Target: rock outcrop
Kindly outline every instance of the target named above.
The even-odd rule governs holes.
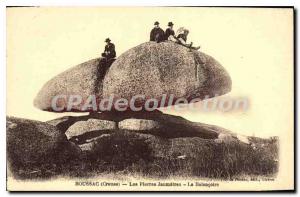
[[[7,120],[7,138],[8,152],[15,158],[19,158],[23,162],[36,161],[40,159],[40,157],[44,156],[50,153],[54,150],[58,148],[62,143],[67,142],[66,136],[60,132],[55,127],[42,122],[29,120],[20,118],[8,117]]]
[[[26,119],[11,117],[7,117],[7,157],[9,164],[13,170],[17,170],[21,169],[28,168],[35,172],[34,169],[43,164],[47,165],[51,165],[57,163],[63,162],[70,157],[75,158],[81,151],[78,146],[69,142],[64,134],[62,133],[55,127],[46,123]],[[40,168],[37,172],[40,172]]]
[[[79,117],[63,117],[49,122],[57,125],[57,127],[41,122],[15,118],[7,118],[7,140],[8,158],[10,169],[17,178],[32,178],[36,177],[43,178],[59,175],[84,176],[93,176],[99,173],[124,171],[134,173],[140,173],[144,176],[186,176],[220,178],[229,178],[241,175],[273,175],[277,172],[278,164],[278,139],[262,139],[251,137],[240,137],[236,134],[217,126],[191,122],[181,117],[169,115],[156,110],[152,112],[106,112]],[[63,133],[68,132],[70,141]],[[119,125],[118,128],[112,125]]]
[[[84,147],[84,150],[91,150],[93,146],[99,138],[106,137],[111,134],[118,131],[129,131],[144,134],[148,134],[162,138],[169,139],[175,138],[198,137],[204,139],[216,140],[216,142],[222,142],[231,140],[232,141],[239,141],[236,134],[218,126],[204,124],[189,121],[179,116],[175,116],[163,113],[158,110],[150,112],[133,112],[129,111],[123,112],[110,112],[94,113],[90,115],[79,117],[72,117],[68,116],[48,122],[61,123],[57,125],[57,129],[62,128],[61,132],[66,134],[67,138],[76,144],[80,147]]]

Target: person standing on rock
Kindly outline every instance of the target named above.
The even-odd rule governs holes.
[[[165,40],[167,40],[175,42],[177,41],[177,38],[175,37],[175,33],[173,29],[174,24],[171,22],[169,22],[168,25],[168,27],[165,32]]]
[[[153,29],[151,30],[150,35],[150,41],[154,41],[158,43],[164,41],[165,39],[165,33],[159,26],[159,22],[157,21],[153,24],[155,25]]]
[[[178,43],[182,45],[191,49],[197,50],[200,49],[200,45],[199,47],[195,47],[191,46],[193,45],[193,42],[192,42],[189,44],[187,44],[187,37],[189,33],[189,30],[181,27],[181,28],[178,29],[177,33],[178,33],[177,37]]]

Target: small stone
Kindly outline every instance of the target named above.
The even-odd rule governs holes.
[[[250,142],[247,136],[241,135],[237,135],[238,140],[246,144],[250,144]]]
[[[17,128],[17,124],[10,121],[7,121],[7,129],[13,129]]]
[[[65,133],[68,139],[77,136],[93,131],[104,130],[113,130],[117,128],[117,126],[116,122],[107,120],[91,119],[90,119],[86,121],[79,121],[75,123],[71,126],[69,128]]]
[[[101,138],[108,137],[110,137],[110,134],[103,134],[99,136],[94,138],[88,139],[86,141],[87,143],[92,142],[94,142]]]
[[[218,135],[218,139],[217,139],[214,141],[218,143],[223,142],[232,142],[237,140],[230,134],[225,133],[221,133]]]
[[[95,144],[95,142],[88,142],[90,143],[86,143],[78,145],[81,150],[84,151],[91,151],[93,148]]]
[[[156,121],[152,120],[139,119],[135,119],[131,118],[133,119],[126,119],[120,122],[119,123],[119,127],[120,129],[129,130],[134,130],[138,131],[147,130],[157,129],[160,128],[160,124]]]
[[[80,144],[78,145],[81,150],[84,151],[92,151],[94,147],[98,142],[96,141],[102,138],[109,137],[112,135],[108,134],[103,134],[101,135],[100,136],[89,139],[86,140],[86,143]]]

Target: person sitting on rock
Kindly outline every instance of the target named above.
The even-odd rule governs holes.
[[[115,59],[116,55],[115,46],[108,37],[105,41],[106,43],[106,45],[104,51],[102,54],[102,56],[100,60],[100,63],[103,64],[110,66],[113,62]]]
[[[175,35],[175,33],[173,29],[174,24],[171,22],[169,22],[168,25],[168,27],[165,32],[165,40],[167,40],[171,41],[176,42],[178,41]]]
[[[192,44],[193,46],[193,42],[192,42],[189,44],[187,44],[187,37],[189,33],[189,30],[181,27],[177,32],[178,32],[177,39],[178,40],[177,43],[182,45],[191,49],[197,50],[200,49],[200,45],[199,47],[193,47]]]
[[[153,29],[151,30],[150,35],[150,41],[154,41],[158,43],[164,41],[165,39],[165,34],[163,30],[159,27],[159,22],[157,21],[153,24],[155,25]]]

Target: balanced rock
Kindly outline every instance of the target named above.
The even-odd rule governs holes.
[[[155,99],[161,102],[163,94],[167,95],[166,104],[160,103],[160,105],[167,106],[172,94],[174,98],[172,105],[178,98],[183,98],[190,100],[197,98],[203,99],[213,97],[227,93],[231,90],[231,80],[228,74],[220,64],[210,56],[198,51],[192,50],[172,42],[163,42],[159,43],[153,42],[148,42],[137,46],[125,52],[115,61],[106,75],[103,82],[103,97],[106,98],[113,94],[117,98],[124,98],[129,100],[136,95],[144,95],[146,99],[151,98]],[[142,99],[140,104],[144,104]]]
[[[131,130],[140,131],[145,131],[153,129],[157,129],[160,128],[160,124],[157,122],[153,120],[137,119],[132,118],[130,119],[126,119],[120,122],[119,123],[118,125],[119,129]]]
[[[173,105],[177,99],[182,98],[189,100],[196,98],[202,99],[219,95],[223,95],[231,90],[231,80],[228,74],[222,66],[212,57],[201,52],[192,50],[172,42],[165,42],[159,43],[151,42],[147,42],[130,49],[121,55],[111,66],[107,71],[99,63],[99,59],[94,59],[74,67],[58,75],[46,83],[35,98],[34,105],[41,110],[52,111],[56,111],[51,104],[54,98],[63,95],[56,103],[57,107],[61,111],[91,111],[91,108],[83,108],[90,98],[89,96],[95,95],[98,107],[101,100],[109,98],[113,95],[115,100],[119,98],[123,98],[129,101],[135,96],[140,95],[144,95],[146,99],[152,98],[158,100],[161,105],[165,106],[170,104]],[[68,104],[72,95],[80,96],[82,100],[76,105],[68,109]],[[146,101],[142,98],[136,101],[138,105],[143,106]],[[166,95],[165,104],[162,100],[164,93]]]
[[[98,89],[97,89],[102,81],[101,77],[99,73],[101,70],[99,66],[99,59],[95,59],[88,61],[77,66],[69,69],[58,75],[52,79],[47,82],[40,91],[34,101],[34,105],[39,108],[43,110],[54,111],[51,104],[52,100],[55,96],[62,95],[70,96],[71,95],[80,95],[84,101],[90,95],[94,95],[99,93]],[[67,106],[66,100],[59,100],[58,106]],[[73,111],[81,111],[75,105]]]

